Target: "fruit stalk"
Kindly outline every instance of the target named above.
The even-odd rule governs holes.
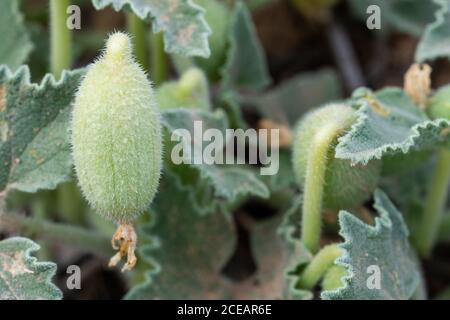
[[[298,287],[304,289],[312,289],[326,273],[329,269],[333,266],[336,259],[342,255],[342,251],[337,244],[333,244],[325,247],[317,254],[303,271],[299,278]]]
[[[50,0],[50,27],[51,49],[50,61],[51,67],[51,71],[55,76],[56,78],[60,77],[62,70],[71,68],[71,34],[69,29],[66,24],[67,15],[66,10],[70,4],[70,0]]]
[[[430,253],[437,238],[440,224],[442,220],[450,182],[450,151],[444,147],[439,150],[437,163],[430,184],[427,197],[425,201],[425,207],[422,218],[422,222],[419,227],[417,234],[417,249],[422,256],[428,256]]]
[[[314,253],[319,249],[321,229],[321,216],[324,188],[325,175],[327,167],[327,156],[331,144],[340,130],[339,126],[329,123],[318,131],[313,140],[313,147],[309,153],[307,163],[304,189],[304,193],[302,226],[302,240],[307,249]]]

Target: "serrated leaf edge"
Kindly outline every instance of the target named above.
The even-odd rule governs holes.
[[[77,74],[77,73],[82,74],[85,72],[85,68],[78,69],[72,70],[63,70],[60,79],[57,81],[53,74],[47,73],[41,81],[40,83],[35,83],[31,82],[31,74],[28,65],[24,65],[20,66],[17,70],[13,72],[8,66],[3,64],[4,65],[0,65],[0,81],[4,82],[9,81],[16,78],[20,80],[22,85],[27,87],[33,90],[42,91],[46,90],[47,87],[52,87],[56,89],[64,84],[69,76]],[[71,179],[71,175],[67,175],[67,176],[61,179],[61,181],[51,184],[47,189],[51,190],[57,187],[61,183],[69,181]],[[6,192],[11,189],[15,189],[14,184],[8,182],[5,188],[2,192]],[[36,189],[37,188],[28,189],[16,188],[19,190],[29,192],[35,192],[42,188]],[[25,147],[24,151],[27,149]],[[11,170],[9,176],[12,172]]]
[[[370,233],[370,236],[376,236],[382,233],[383,229],[391,229],[393,224],[389,213],[382,204],[385,203],[392,209],[392,215],[398,215],[402,230],[408,238],[409,232],[401,216],[401,214],[392,203],[384,192],[377,188],[374,193],[374,197],[375,201],[374,206],[379,216],[375,217],[373,226],[365,223],[355,216],[347,211],[343,210],[339,211],[339,224],[341,227],[339,234],[346,240],[338,246],[344,251],[341,256],[335,260],[335,264],[342,266],[346,269],[348,274],[341,279],[343,286],[335,290],[325,291],[321,291],[321,299],[333,299],[333,297],[339,295],[340,292],[348,289],[350,283],[355,275],[352,265],[347,261],[351,261],[351,259],[347,248],[352,245],[353,240],[350,233],[346,226],[350,224],[356,225],[360,228],[365,230]],[[411,298],[420,282],[418,274],[415,278],[416,284],[413,291],[409,293],[409,298]]]
[[[426,120],[411,127],[411,133],[407,139],[400,143],[387,144],[377,148],[373,151],[367,152],[368,151],[352,152],[348,152],[344,150],[345,146],[352,143],[353,136],[357,133],[359,129],[365,125],[367,121],[371,121],[365,112],[370,109],[367,102],[364,102],[364,105],[359,109],[356,112],[358,119],[347,133],[338,139],[338,144],[336,148],[335,157],[341,159],[346,159],[351,161],[351,165],[361,164],[366,165],[370,160],[381,159],[385,154],[392,153],[397,153],[400,151],[404,154],[408,153],[411,149],[415,147],[417,139],[421,137],[421,132],[429,128],[434,127],[440,128],[442,130],[450,127],[450,121],[442,118],[433,120]]]
[[[164,36],[164,48],[166,52],[177,54],[185,55],[184,52],[178,50],[177,48],[170,45],[166,33],[167,32],[164,27],[159,25],[156,17],[152,14],[152,10],[148,7],[143,7],[145,8],[142,12],[136,7],[132,1],[116,5],[116,3],[101,3],[97,0],[92,0],[94,7],[98,10],[103,9],[111,5],[115,11],[118,12],[125,8],[129,9],[141,19],[144,20],[151,19],[152,23],[153,33],[157,33],[163,30]],[[190,0],[183,0],[192,8],[199,11],[196,16],[199,20],[205,30],[201,35],[202,48],[197,48],[191,47],[189,56],[197,56],[205,58],[209,57],[211,53],[209,45],[208,39],[212,32],[204,16],[205,9]]]
[[[12,237],[1,241],[1,242],[5,243],[18,241],[26,243],[28,246],[28,248],[24,250],[24,260],[28,260],[34,267],[39,268],[45,268],[49,270],[45,278],[45,283],[49,288],[49,289],[53,291],[56,298],[60,300],[63,296],[61,291],[56,285],[52,283],[52,279],[56,273],[57,265],[52,262],[39,262],[37,258],[31,255],[32,253],[38,251],[41,246],[27,238],[21,237]]]

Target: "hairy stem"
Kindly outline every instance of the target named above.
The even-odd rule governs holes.
[[[143,68],[143,69],[147,71],[149,67],[148,48],[148,40],[147,36],[149,29],[146,23],[133,13],[127,13],[127,26],[128,30],[131,34],[133,36],[134,50],[135,55],[138,62]]]
[[[15,233],[25,234],[31,237],[36,237],[48,243],[62,243],[89,251],[102,256],[108,256],[112,252],[109,238],[92,231],[82,228],[64,224],[51,222],[37,218],[24,217],[18,214],[4,214],[0,216],[0,230]]]
[[[51,49],[51,71],[55,76],[56,78],[60,77],[62,70],[71,68],[71,34],[69,29],[66,24],[67,14],[66,12],[67,8],[70,4],[70,0],[50,0],[50,27]]]
[[[152,80],[154,81],[155,85],[159,85],[164,82],[167,78],[168,72],[168,65],[167,56],[164,50],[164,42],[162,32],[157,34],[152,34],[151,43],[152,62],[151,66],[151,70]]]
[[[320,250],[317,254],[303,271],[299,278],[298,287],[304,289],[312,289],[326,273],[334,264],[335,260],[342,254],[342,250],[338,246],[337,244],[333,244],[327,246]]]
[[[439,151],[437,164],[434,171],[429,188],[427,197],[425,201],[425,208],[423,213],[422,220],[417,232],[417,249],[422,256],[426,256],[429,255],[437,238],[438,231],[442,220],[450,182],[450,151],[445,148],[439,149]]]
[[[325,175],[327,166],[327,157],[330,146],[340,130],[340,127],[330,123],[319,130],[313,140],[313,146],[310,151],[308,156],[305,181],[304,190],[302,225],[302,240],[307,249],[314,253],[318,251],[320,243],[321,227],[321,217],[324,186]]]

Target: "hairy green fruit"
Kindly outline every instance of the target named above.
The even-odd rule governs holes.
[[[87,200],[99,214],[118,223],[130,223],[147,208],[156,193],[161,169],[161,159],[162,149],[160,119],[151,85],[142,69],[134,61],[129,37],[122,33],[115,33],[109,37],[104,54],[93,64],[80,85],[74,105],[72,124],[73,157],[79,184]]]
[[[202,70],[195,68],[191,68],[185,71],[179,80],[165,83],[156,90],[156,95],[159,107],[161,110],[173,108],[187,108],[198,109],[208,111],[211,109],[208,82]]]
[[[228,7],[224,4],[216,0],[196,0],[195,2],[206,10],[205,17],[206,20],[211,29],[212,33],[209,38],[209,41],[211,52],[210,58],[196,58],[195,61],[198,66],[205,70],[209,78],[216,81],[219,77],[219,69],[225,63],[226,51],[228,44],[228,36],[229,26],[231,19],[231,13]]]
[[[442,118],[450,120],[450,85],[447,85],[438,90],[432,97],[428,102],[427,111],[429,116],[433,119]]]
[[[346,132],[355,120],[354,110],[347,106],[339,104],[333,104],[321,108],[311,112],[302,119],[297,127],[294,140],[293,161],[294,169],[298,183],[304,187],[311,150],[317,148],[316,141],[326,134],[328,129],[336,133],[330,132],[332,136],[326,152],[326,169],[324,180],[315,182],[324,184],[323,203],[324,207],[332,209],[339,209],[355,207],[363,203],[370,195],[375,188],[377,184],[380,173],[380,161],[371,161],[366,165],[359,165],[351,166],[349,160],[337,159],[334,156],[337,139]]]
[[[105,52],[90,68],[80,85],[74,105],[72,123],[72,144],[75,169],[82,192],[93,208],[101,215],[119,224],[119,228],[113,238],[113,247],[117,248],[115,242],[122,241],[119,253],[111,260],[110,265],[115,265],[123,255],[128,254],[128,261],[123,270],[132,269],[137,261],[133,251],[136,245],[136,237],[131,222],[148,207],[157,190],[162,164],[162,143],[160,119],[151,85],[144,72],[133,59],[130,38],[125,34],[120,32],[111,35],[107,41]]]

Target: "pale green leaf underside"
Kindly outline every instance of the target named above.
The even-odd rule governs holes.
[[[450,121],[443,119],[430,120],[424,112],[420,110],[400,88],[387,88],[374,93],[366,89],[359,89],[355,95],[357,99],[356,103],[361,107],[357,110],[358,119],[347,134],[340,138],[336,151],[336,158],[349,159],[353,164],[360,163],[366,163],[373,159],[379,159],[385,155],[394,155],[411,151],[429,148],[442,143],[449,143],[450,135],[446,134],[447,130],[450,126]]]
[[[82,70],[65,72],[57,83],[52,75],[47,75],[39,85],[30,83],[30,76],[28,66],[20,67],[14,75],[6,66],[0,66],[0,192],[6,188],[34,192],[39,189],[53,189],[61,182],[70,179],[72,162],[69,139],[69,128],[71,104],[83,72]]]
[[[164,35],[165,50],[170,53],[192,56],[201,56],[206,58],[210,56],[210,51],[208,43],[208,37],[211,32],[204,18],[204,10],[200,7],[194,4],[193,0],[172,0],[168,1],[154,0],[92,0],[96,9],[102,9],[108,6],[112,5],[115,11],[120,11],[125,7],[129,8],[140,18],[144,20],[152,20],[154,33],[162,31]]]
[[[7,0],[5,1],[0,1],[0,31],[2,35],[2,43],[0,47],[0,64],[5,64],[15,71],[27,58],[33,47],[26,29],[23,23],[23,18],[19,11],[18,7],[20,2],[13,0]]]
[[[0,300],[54,300],[62,298],[62,293],[55,285],[51,283],[51,278],[55,275],[56,269],[56,264],[49,262],[38,262],[36,258],[29,255],[33,252],[39,250],[39,245],[26,238],[15,237],[0,241]]]
[[[269,196],[269,191],[263,182],[256,177],[254,173],[246,169],[244,165],[213,165],[202,163],[194,163],[194,161],[202,162],[202,154],[195,151],[191,143],[185,145],[185,150],[191,150],[192,158],[192,162],[191,166],[199,170],[201,176],[209,181],[214,188],[216,196],[225,198],[232,202],[237,196],[252,195],[265,198]],[[168,129],[171,134],[177,129],[184,128],[188,130],[195,145],[199,145],[203,142],[195,140],[194,129],[194,121],[201,121],[203,128],[203,132],[209,128],[217,128],[225,137],[225,130],[227,127],[227,123],[226,119],[222,113],[211,113],[192,110],[180,109],[173,109],[162,113],[163,125]],[[172,150],[166,150],[166,152],[172,152]],[[201,147],[200,151],[205,149]]]
[[[231,283],[221,275],[221,271],[225,264],[233,253],[236,241],[235,232],[231,217],[220,212],[210,215],[201,215],[191,201],[192,188],[182,188],[173,175],[166,171],[163,176],[158,193],[152,205],[152,211],[155,215],[152,223],[144,227],[143,234],[153,238],[153,244],[144,246],[141,251],[141,256],[156,267],[146,273],[146,281],[132,288],[127,295],[127,299],[227,299],[231,297]]]
[[[370,226],[348,212],[341,211],[339,215],[339,221],[341,228],[340,233],[345,240],[341,247],[344,251],[344,255],[337,259],[336,263],[345,267],[350,274],[343,279],[345,284],[342,288],[332,291],[323,291],[321,297],[327,299],[391,299],[398,300],[411,298],[418,287],[420,280],[420,274],[415,257],[408,240],[408,231],[401,214],[382,191],[376,189],[374,207],[380,216],[375,219],[375,226]],[[381,279],[379,289],[367,285],[369,277],[375,273],[368,271],[370,266],[378,266]]]
[[[233,11],[231,21],[231,30],[229,36],[229,47],[225,64],[221,72],[223,77],[222,84],[223,91],[238,88],[252,90],[257,90],[264,89],[271,81],[263,48],[260,43],[253,24],[250,12],[243,2],[237,2]]]
[[[417,47],[415,56],[416,62],[423,62],[426,60],[432,60],[441,57],[450,57],[450,13],[449,8],[450,0],[435,0],[435,3],[439,4],[440,8],[436,13],[436,20],[428,25]]]

